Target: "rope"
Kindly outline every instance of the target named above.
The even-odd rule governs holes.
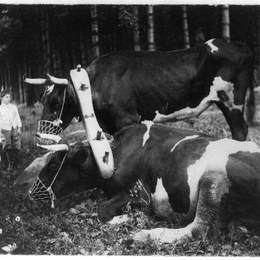
[[[66,158],[68,153],[66,151],[66,154],[64,156],[62,161],[56,174],[53,179],[53,180],[49,186],[48,189],[51,189],[51,187],[56,179],[58,174],[60,171],[62,167],[65,160],[65,158]]]
[[[54,201],[56,198],[56,197],[52,189],[52,186],[56,179],[64,163],[67,153],[66,153],[63,158],[61,163],[52,181],[48,187],[46,187],[44,183],[41,181],[39,177],[37,177],[37,178],[33,185],[32,184],[31,192],[29,192],[29,195],[30,199],[35,200],[47,199],[48,197],[51,201],[51,208],[54,208]],[[47,191],[48,195],[46,193]]]
[[[63,101],[60,113],[58,120],[59,120],[60,122],[61,118],[63,111],[65,103],[66,95],[66,86],[64,89],[63,97]]]

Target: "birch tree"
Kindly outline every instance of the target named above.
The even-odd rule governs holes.
[[[51,52],[49,34],[49,17],[48,8],[46,11],[44,7],[44,9],[42,9],[40,13],[41,15],[41,37],[43,52],[43,71],[46,73],[50,73],[51,67]]]
[[[98,57],[100,55],[99,40],[99,35],[98,20],[97,7],[96,5],[92,5],[90,10],[91,16],[91,22],[92,40],[92,44],[93,50],[95,57]]]
[[[256,42],[255,47],[256,57],[256,61],[255,78],[256,84],[259,85],[260,83],[260,8],[258,7],[256,11]]]
[[[150,51],[154,51],[155,49],[154,32],[154,9],[152,5],[148,5],[147,7],[148,25],[148,50]]]
[[[184,47],[186,48],[190,48],[189,30],[188,25],[187,7],[186,5],[183,5],[182,8],[183,21],[183,25],[184,41]]]
[[[229,6],[227,5],[223,5],[222,8],[222,37],[228,41],[229,43],[230,41],[230,23]]]
[[[134,36],[133,34],[134,40],[134,49],[135,51],[139,51],[141,50],[140,37],[139,19],[138,17],[139,15],[138,6],[134,6],[133,9],[135,20],[133,32]]]

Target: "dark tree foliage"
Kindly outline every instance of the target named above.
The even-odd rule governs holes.
[[[58,5],[0,5],[0,87],[5,88],[11,88],[17,102],[25,102],[30,105],[39,100],[41,89],[28,86],[23,83],[22,78],[23,74],[30,77],[43,77],[47,73],[51,73],[59,77],[67,77],[69,70],[79,63],[86,66],[94,59],[91,37],[91,26],[90,5],[76,5],[72,6]],[[97,19],[99,30],[99,47],[101,55],[110,52],[134,49],[134,42],[133,31],[138,27],[140,38],[140,46],[142,50],[148,50],[147,33],[147,5],[138,5],[138,20],[135,14],[133,6],[119,5],[97,5]],[[184,47],[182,12],[182,5],[154,5],[155,44],[157,50],[171,50]],[[193,47],[200,38],[206,40],[216,37],[221,37],[221,6],[189,5],[187,9],[190,42]],[[258,28],[256,24],[259,6],[230,6],[230,24],[231,40],[242,41],[249,45],[259,58]]]

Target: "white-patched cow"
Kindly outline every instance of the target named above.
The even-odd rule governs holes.
[[[213,39],[199,46],[188,49],[165,52],[158,51],[152,52],[143,51],[139,52],[121,52],[104,55],[97,58],[86,69],[88,73],[92,90],[93,102],[95,113],[102,129],[108,133],[113,134],[125,126],[145,120],[152,120],[155,116],[155,111],[166,115],[181,110],[175,114],[168,116],[158,116],[154,119],[158,122],[179,120],[194,116],[198,116],[213,103],[217,104],[223,113],[230,128],[233,138],[239,140],[245,140],[247,135],[247,125],[243,116],[246,91],[250,89],[249,107],[248,111],[253,112],[253,67],[252,54],[246,46],[236,43],[228,43],[219,39]],[[61,127],[65,129],[74,117],[81,117],[79,106],[70,80],[56,78],[49,76],[48,79],[25,79],[27,83],[42,85],[48,85],[42,100],[44,107],[42,119],[61,122]]]
[[[204,234],[213,221],[218,218],[219,214],[226,206],[231,207],[233,198],[238,202],[231,211],[233,217],[239,217],[236,213],[236,206],[241,211],[245,205],[248,213],[253,215],[253,210],[260,216],[260,150],[254,142],[244,142],[228,139],[216,140],[197,132],[174,128],[159,124],[146,123],[136,124],[124,128],[115,135],[112,144],[115,166],[114,173],[110,179],[104,179],[99,171],[92,152],[89,146],[85,144],[78,144],[72,147],[67,151],[58,151],[48,154],[34,162],[26,169],[23,175],[19,176],[16,182],[20,184],[25,183],[30,189],[30,196],[34,199],[41,198],[36,184],[32,187],[32,182],[36,182],[51,199],[58,198],[80,189],[86,190],[96,187],[103,189],[110,199],[99,206],[99,218],[103,221],[107,221],[117,215],[121,214],[122,208],[130,202],[138,201],[153,209],[154,213],[160,216],[168,216],[171,211],[184,213],[184,220],[190,224],[179,229],[158,228],[150,230],[142,230],[132,237],[137,240],[153,239],[168,243],[198,234]],[[251,206],[251,210],[247,207]]]

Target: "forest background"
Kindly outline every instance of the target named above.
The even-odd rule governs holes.
[[[129,5],[36,5],[0,5],[0,89],[12,89],[15,101],[20,104],[24,103],[31,106],[40,99],[41,89],[29,86],[23,82],[23,77],[45,77],[47,72],[58,77],[68,77],[68,72],[78,64],[86,66],[97,56],[110,52],[126,50],[144,50],[151,51],[156,50],[165,51],[194,46],[209,39],[219,37],[225,38],[229,41],[241,41],[248,45],[254,53],[255,75],[256,84],[258,84],[260,60],[260,6],[238,5]]]

